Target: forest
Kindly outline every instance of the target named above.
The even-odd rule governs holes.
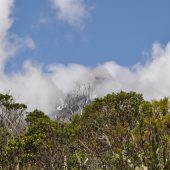
[[[109,94],[102,98],[97,98],[93,101],[86,104],[81,113],[73,113],[67,118],[62,116],[51,118],[43,112],[38,109],[28,113],[26,104],[17,103],[11,95],[7,94],[0,94],[0,169],[3,170],[170,170],[170,107],[168,98],[157,100],[148,101],[144,99],[143,95],[135,92],[127,92],[121,91],[121,92]]]

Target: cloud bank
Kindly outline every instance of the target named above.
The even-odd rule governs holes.
[[[31,109],[37,108],[43,110],[49,114],[55,111],[57,102],[67,94],[72,92],[79,85],[87,86],[90,85],[93,89],[91,96],[96,96],[101,97],[105,95],[114,91],[118,91],[122,90],[129,91],[133,90],[144,94],[145,99],[157,99],[166,96],[170,96],[170,80],[168,76],[170,72],[170,43],[167,44],[166,47],[162,47],[157,43],[153,45],[152,56],[152,60],[148,63],[144,65],[139,64],[133,68],[130,69],[126,67],[119,65],[112,61],[97,66],[93,68],[89,68],[81,65],[76,64],[62,65],[52,65],[47,67],[45,73],[43,70],[43,66],[26,61],[23,66],[21,71],[19,72],[8,75],[4,73],[1,73],[0,78],[0,91],[6,91],[10,90],[10,93],[14,95],[17,100],[26,103]]]
[[[20,71],[6,74],[4,70],[6,62],[10,57],[14,55],[13,51],[17,48],[21,48],[19,44],[24,41],[26,46],[33,49],[35,45],[31,39],[27,38],[22,38],[15,36],[12,38],[16,40],[12,44],[9,37],[12,34],[8,31],[12,24],[11,11],[14,1],[12,0],[0,0],[0,69],[0,92],[10,92],[18,102],[22,102],[28,105],[31,110],[37,108],[42,110],[49,114],[55,111],[57,102],[67,94],[72,92],[79,85],[88,86],[90,85],[93,89],[91,97],[98,96],[96,97],[101,97],[109,93],[122,90],[129,91],[131,90],[143,93],[146,99],[157,99],[166,96],[170,96],[170,81],[169,77],[170,69],[170,42],[166,46],[162,46],[158,42],[153,45],[151,56],[151,60],[144,65],[139,63],[131,68],[119,65],[113,61],[98,65],[92,68],[86,67],[82,65],[76,64],[63,65],[59,64],[54,64],[46,66],[28,61],[24,62]]]

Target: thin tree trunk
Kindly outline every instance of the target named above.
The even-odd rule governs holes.
[[[67,167],[67,158],[68,157],[64,156],[64,170],[68,170]]]

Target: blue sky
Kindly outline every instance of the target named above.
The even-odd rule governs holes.
[[[67,95],[79,90],[79,93],[84,93],[90,86],[90,98],[98,97],[102,97],[109,93],[116,92],[121,90],[138,92],[143,94],[146,99],[159,99],[166,96],[170,97],[170,79],[168,79],[170,71],[170,24],[169,20],[170,12],[169,8],[170,4],[170,0],[143,0],[141,1],[131,0],[50,0],[0,0],[0,93],[10,93],[17,101],[27,104],[29,109],[33,109],[37,108],[44,111],[48,114],[55,112],[59,103],[64,100]]]
[[[54,63],[61,63],[65,64],[72,63],[77,63],[88,66],[94,66],[100,63],[113,60],[122,65],[127,66],[131,66],[138,62],[142,62],[148,58],[143,53],[149,53],[152,47],[152,45],[156,40],[162,44],[166,44],[169,40],[170,36],[170,24],[169,20],[170,12],[169,8],[170,4],[169,0],[160,1],[162,0],[144,0],[140,1],[132,0],[88,0],[84,2],[89,7],[89,16],[83,20],[81,24],[70,25],[69,23],[57,19],[57,11],[53,6],[49,0],[17,0],[15,3],[15,8],[13,13],[15,21],[10,31],[19,35],[20,36],[30,36],[35,43],[35,50],[23,50],[18,53],[15,59],[11,59],[8,65],[8,68],[17,68],[26,59],[31,59],[45,64]]]

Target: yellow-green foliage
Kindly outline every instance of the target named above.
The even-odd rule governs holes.
[[[114,169],[133,170],[139,169],[158,170],[170,170],[170,124],[169,99],[165,98],[158,101],[145,101],[141,95],[134,92],[122,92],[110,94],[101,99],[97,99],[85,107],[82,115],[74,114],[69,121],[52,120],[42,112],[37,110],[26,114],[25,121],[25,126],[18,130],[18,134],[14,133],[10,135],[10,128],[13,126],[6,120],[1,116],[0,121],[0,169],[16,169],[16,167],[22,169],[26,168],[33,169],[41,169],[43,168],[48,170],[61,169],[71,169],[75,170],[82,169],[106,169],[110,170]],[[5,114],[9,117],[12,122],[16,120],[12,118],[26,112],[24,112],[26,105],[15,103],[11,96],[0,94],[0,105],[1,109],[6,110]],[[14,128],[21,128],[18,125]],[[10,116],[11,114],[16,116]]]

